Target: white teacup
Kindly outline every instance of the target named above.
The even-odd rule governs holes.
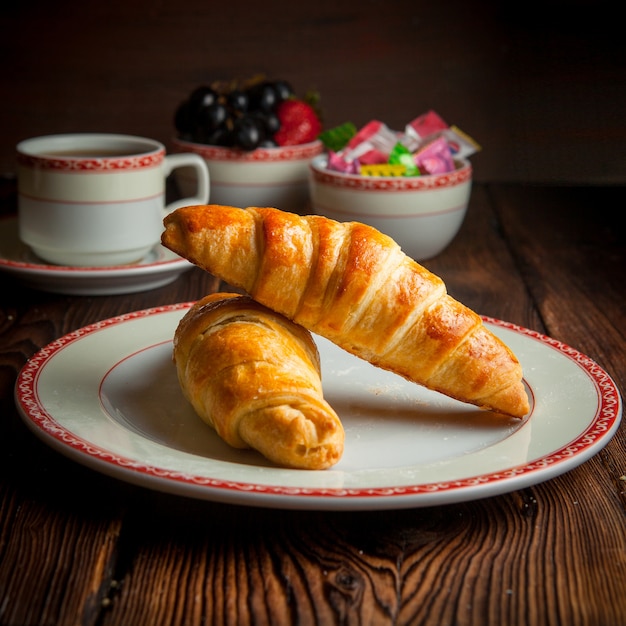
[[[104,266],[128,264],[141,260],[160,240],[165,215],[180,206],[208,203],[209,197],[209,173],[205,161],[197,154],[166,154],[164,145],[152,139],[130,135],[80,133],[37,137],[22,141],[17,147],[18,193],[18,218],[20,239],[40,258],[50,263],[74,266]],[[196,196],[188,197],[165,206],[166,179],[173,169],[192,166],[197,174]]]

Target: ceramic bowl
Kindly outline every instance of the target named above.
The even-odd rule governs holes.
[[[331,171],[326,168],[327,156],[323,154],[314,158],[310,166],[310,187],[312,212],[340,221],[356,221],[365,223],[392,237],[401,247],[406,254],[419,261],[434,257],[450,244],[460,229],[466,214],[472,183],[472,167],[468,160],[458,160],[456,169],[450,173],[409,177],[362,176]]]
[[[209,169],[210,177],[210,203],[240,207],[255,206],[270,206],[284,210],[299,213],[305,212],[310,204],[308,181],[309,166],[313,158],[322,153],[323,147],[320,140],[301,145],[271,148],[261,148],[248,152],[234,149],[195,143],[173,139],[172,152],[197,153],[204,159]],[[195,174],[190,168],[182,168],[175,173],[176,179],[181,195],[187,196],[189,190],[195,189]]]

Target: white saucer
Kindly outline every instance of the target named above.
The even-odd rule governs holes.
[[[561,343],[530,330],[490,318],[488,327],[508,344],[522,362],[532,409],[524,421],[496,416],[428,390],[358,359],[318,336],[325,396],[341,418],[347,437],[343,457],[335,466],[323,472],[278,468],[253,451],[228,447],[194,412],[182,395],[172,360],[172,340],[176,326],[190,302],[130,313],[77,330],[39,350],[20,371],[15,388],[16,406],[29,428],[49,446],[92,469],[145,487],[190,497],[254,506],[330,510],[392,509],[447,504],[502,494],[552,479],[589,459],[607,444],[619,426],[622,412],[621,397],[612,379],[592,359]]]
[[[160,245],[155,246],[145,258],[135,264],[105,267],[74,267],[46,264],[33,254],[29,248],[19,240],[17,218],[0,219],[0,270],[16,276],[26,286],[44,291],[73,295],[112,295],[143,291],[157,288],[173,282],[180,274],[192,268],[192,264]]]

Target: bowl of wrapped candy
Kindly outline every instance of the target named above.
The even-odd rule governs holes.
[[[199,154],[205,161],[209,169],[211,189],[210,198],[211,203],[242,207],[251,206],[271,206],[292,212],[304,212],[309,204],[308,171],[312,159],[323,152],[323,146],[317,137],[323,128],[316,94],[311,93],[299,98],[286,80],[269,80],[262,76],[243,81],[217,81],[195,88],[176,110],[174,122],[177,134],[172,143],[172,153],[189,152]],[[175,174],[179,190],[183,196],[196,188],[194,172],[189,168],[180,168]]]
[[[481,148],[474,140],[454,126],[449,126],[435,111],[429,111],[408,123],[403,132],[394,131],[376,119],[359,129],[349,122],[323,132],[319,135],[327,151],[314,158],[310,166],[310,186],[312,211],[340,221],[356,221],[368,224],[393,238],[409,256],[419,261],[434,257],[445,249],[457,234],[465,218],[472,187],[472,167],[467,157]]]

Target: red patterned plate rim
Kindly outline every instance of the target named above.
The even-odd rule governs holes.
[[[93,334],[132,321],[173,313],[181,317],[192,303],[188,302],[137,311],[100,321],[67,334],[38,351],[24,366],[18,376],[15,387],[16,404],[27,425],[48,444],[86,464],[108,474],[127,481],[160,490],[202,499],[283,508],[355,510],[416,507],[475,499],[505,493],[547,480],[572,469],[593,456],[609,442],[620,423],[622,412],[622,401],[614,381],[596,362],[572,347],[535,331],[483,315],[484,322],[537,342],[571,362],[592,382],[597,394],[597,409],[587,425],[577,436],[531,462],[485,474],[468,476],[458,480],[398,486],[391,485],[371,488],[297,487],[227,480],[174,471],[115,454],[77,436],[61,425],[37,399],[37,383],[39,376],[59,352]],[[166,335],[162,341],[171,341]]]

